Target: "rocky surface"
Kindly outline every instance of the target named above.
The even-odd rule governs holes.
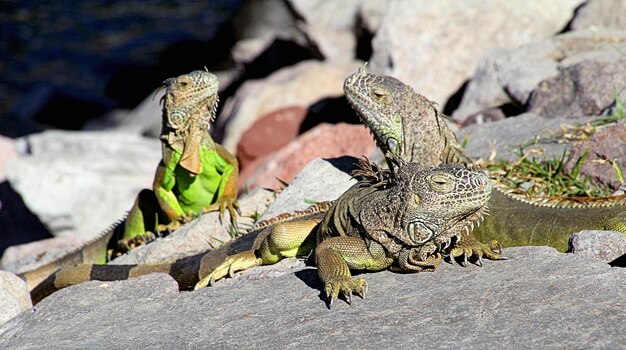
[[[588,115],[597,115],[603,112],[609,107],[616,96],[624,93],[623,79],[613,80],[611,72],[622,74],[623,67],[618,66],[623,59],[621,52],[626,49],[626,32],[612,29],[593,29],[566,33],[547,39],[523,45],[513,49],[495,49],[481,59],[471,80],[468,85],[458,109],[451,115],[456,121],[465,124],[475,122],[469,119],[484,112],[510,105],[524,111],[530,97],[534,92],[536,109],[547,117],[560,117]],[[550,100],[550,96],[555,99],[555,110],[548,110],[550,102],[543,109],[538,107],[539,100]],[[549,92],[552,86],[560,86],[562,95]],[[594,80],[594,73],[603,78]],[[608,79],[607,83],[597,84],[604,79]],[[584,77],[578,76],[580,72],[585,73]],[[570,107],[570,102],[575,104]]]
[[[329,311],[321,297],[320,287],[314,268],[294,269],[283,275],[228,285],[221,284],[198,291],[178,293],[174,281],[166,275],[155,274],[123,282],[91,282],[63,290],[43,301],[32,311],[27,311],[0,327],[0,346],[15,349],[23,349],[41,346],[41,339],[60,348],[201,347],[229,348],[244,345],[254,348],[277,348],[364,347],[405,347],[415,343],[428,348],[475,347],[491,344],[511,348],[619,348],[626,340],[623,323],[626,312],[622,304],[626,298],[626,270],[543,247],[522,247],[505,249],[508,261],[486,261],[482,268],[472,265],[465,268],[444,263],[436,273],[398,274],[389,271],[364,274],[370,287],[364,300],[354,298],[352,306],[340,301]]]
[[[500,48],[511,48],[553,35],[563,29],[571,18],[575,8],[583,2],[579,0],[564,0],[541,3],[529,2],[521,0],[486,1],[476,0],[460,2],[452,0],[438,1],[420,0],[416,1],[395,1],[391,3],[372,42],[373,52],[370,64],[372,71],[392,75],[407,83],[443,107],[448,99],[454,94],[471,75],[479,59],[491,49]],[[511,14],[515,15],[515,20],[511,20]]]

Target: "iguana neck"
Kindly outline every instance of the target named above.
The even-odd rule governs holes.
[[[166,146],[180,155],[179,165],[193,175],[199,174],[201,169],[200,146],[205,145],[210,149],[216,149],[209,133],[210,126],[215,117],[218,100],[218,81],[216,76],[208,72],[202,71],[194,71],[194,72],[164,81],[165,93],[163,97],[162,130],[160,139],[164,144],[164,161],[167,154],[165,150]]]

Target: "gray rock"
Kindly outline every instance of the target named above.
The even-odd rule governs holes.
[[[19,314],[23,311],[32,307],[29,293],[25,282],[15,275],[9,272],[0,270],[0,325],[11,319]]]
[[[270,41],[276,38],[293,41],[302,46],[306,46],[306,39],[296,25],[296,20],[286,1],[280,0],[266,0],[262,1],[246,1],[233,18],[233,29],[235,37],[239,40],[260,39],[270,39]]]
[[[560,70],[557,76],[546,79],[539,84],[529,98],[527,110],[548,118],[559,117],[571,118],[594,115],[604,115],[614,105],[617,97],[620,101],[626,100],[626,57],[610,62],[599,61],[584,61]]]
[[[593,117],[588,117],[564,120],[560,118],[554,119],[547,119],[531,113],[525,113],[513,118],[509,118],[494,122],[482,124],[472,124],[457,134],[460,140],[468,138],[465,149],[470,156],[487,160],[495,154],[495,159],[499,159],[512,161],[519,158],[519,145],[529,145],[525,150],[537,149],[542,151],[541,155],[545,160],[554,157],[561,157],[564,151],[570,150],[573,144],[556,142],[562,132],[560,127],[567,125],[583,124],[593,119]]]
[[[352,348],[376,348],[405,347],[417,344],[425,348],[472,348],[492,344],[505,348],[621,348],[626,341],[624,322],[626,311],[622,306],[626,296],[626,270],[543,247],[519,247],[504,250],[509,261],[486,261],[482,268],[472,265],[465,268],[444,263],[435,273],[398,274],[387,271],[360,275],[368,280],[369,291],[364,300],[354,298],[351,306],[339,301],[328,311],[321,295],[321,287],[314,268],[297,269],[279,277],[232,285],[223,284],[193,292],[176,294],[172,280],[159,274],[123,282],[106,283],[94,282],[69,288],[43,301],[34,310],[22,313],[0,328],[0,347],[24,349],[41,347],[42,339],[60,348],[196,348],[209,346],[216,348],[248,347],[265,349]]]
[[[583,2],[579,0],[566,0],[542,2],[499,0],[486,1],[476,0],[462,2],[451,0],[439,1],[415,0],[392,2],[372,43],[373,53],[369,67],[373,72],[392,75],[412,86],[419,92],[443,106],[450,96],[455,93],[472,74],[480,58],[486,54],[488,50],[496,48],[511,48],[553,35],[566,26],[573,14],[575,8]],[[515,19],[511,20],[512,13]]]
[[[568,251],[585,258],[588,258],[608,263],[625,254],[626,254],[626,234],[620,232],[595,230],[585,230],[572,234],[570,237]]]
[[[541,82],[550,78],[557,77],[561,71],[578,63],[588,61],[613,65],[621,59],[621,54],[626,48],[626,31],[598,29],[566,33],[544,40],[524,45],[514,49],[500,49],[491,51],[477,64],[477,68],[465,91],[460,106],[452,115],[453,119],[460,123],[467,124],[468,119],[480,113],[494,109],[509,103],[520,106],[525,106],[532,92],[536,90]],[[610,90],[606,97],[615,97],[611,89],[621,90],[620,84],[608,84],[605,88]]]
[[[33,270],[43,265],[67,254],[67,252],[80,247],[85,244],[85,240],[78,237],[68,236],[66,237],[57,237],[41,240],[19,245],[12,246],[5,250],[0,261],[0,269],[8,271],[13,273],[18,274]]]
[[[626,17],[622,14],[626,13],[626,2],[621,0],[590,0],[576,12],[576,15],[572,21],[571,26],[571,30],[579,30],[587,28],[600,27],[614,28],[619,29],[626,30]]]
[[[87,239],[96,235],[121,217],[132,207],[136,194],[143,188],[150,188],[152,183],[156,167],[161,157],[161,146],[158,140],[144,138],[134,134],[114,132],[90,132],[49,131],[20,139],[19,144],[22,153],[19,159],[10,162],[5,171],[11,185],[21,196],[28,208],[43,222],[54,236],[78,236]]]
[[[356,38],[355,31],[357,14],[361,0],[328,1],[320,0],[288,0],[290,7],[296,12],[298,19],[297,25],[308,39],[325,59],[341,60],[348,61],[354,59],[356,48]]]

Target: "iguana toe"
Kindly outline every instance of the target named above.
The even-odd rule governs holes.
[[[494,240],[487,244],[480,242],[473,237],[469,237],[462,240],[449,250],[451,261],[457,261],[462,266],[466,266],[468,260],[477,265],[482,267],[482,259],[485,258],[492,260],[505,260],[506,258],[501,256],[502,248],[500,243]]]
[[[247,251],[230,256],[220,265],[213,270],[210,274],[200,279],[200,281],[195,285],[194,290],[214,285],[215,281],[219,280],[227,276],[233,278],[235,272],[247,269],[256,266],[260,266],[262,263],[261,259],[258,259],[253,251]]]
[[[367,290],[367,284],[364,278],[354,279],[349,276],[335,276],[325,283],[325,293],[328,299],[330,308],[336,299],[341,295],[348,304],[351,304],[351,294],[353,293],[363,298]]]

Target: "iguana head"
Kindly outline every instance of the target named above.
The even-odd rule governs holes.
[[[368,73],[363,68],[347,77],[344,82],[344,91],[347,99],[362,121],[373,135],[378,147],[384,152],[390,152],[404,160],[420,162],[424,168],[437,165],[441,162],[437,159],[430,159],[429,155],[438,155],[439,151],[433,151],[432,147],[440,147],[436,145],[430,145],[432,141],[441,139],[441,135],[434,135],[430,130],[439,131],[440,127],[424,128],[429,123],[438,123],[437,110],[433,102],[418,94],[409,86],[390,76],[382,76]]]
[[[198,70],[177,77],[168,79],[163,82],[165,93],[162,99],[163,105],[163,120],[161,140],[166,143],[175,151],[182,154],[179,164],[193,175],[201,173],[201,165],[199,148],[202,143],[212,143],[209,133],[210,126],[215,117],[218,100],[218,90],[219,82],[215,75],[207,71]]]
[[[474,223],[482,219],[487,210],[487,203],[491,195],[492,185],[489,179],[484,173],[467,169],[463,164],[448,164],[425,170],[418,171],[419,165],[415,163],[408,163],[397,167],[395,178],[396,187],[388,192],[390,201],[394,199],[405,205],[398,218],[397,225],[403,228],[404,237],[399,237],[404,242],[409,245],[417,246],[433,240],[439,245],[449,242],[452,237],[460,235],[463,229],[473,227]]]

